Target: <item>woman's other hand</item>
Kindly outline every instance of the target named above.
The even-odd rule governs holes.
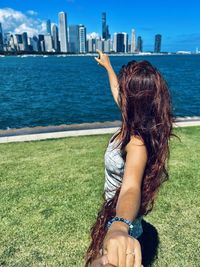
[[[103,52],[98,49],[96,49],[96,51],[99,55],[99,59],[98,57],[95,57],[95,60],[102,66],[107,70],[111,67],[111,65],[110,60],[108,55],[103,53]]]
[[[114,266],[121,267],[141,267],[142,265],[142,257],[141,248],[140,244],[138,240],[128,235],[127,228],[120,227],[114,228],[109,229],[104,239],[103,244],[103,256],[107,256],[108,262],[110,264]],[[114,222],[113,225],[114,227]]]

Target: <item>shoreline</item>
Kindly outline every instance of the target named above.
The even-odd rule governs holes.
[[[91,123],[71,124],[64,124],[56,126],[52,125],[46,126],[41,126],[21,128],[19,129],[0,130],[0,143],[17,142],[27,141],[44,140],[48,139],[61,138],[71,136],[75,136],[90,135],[99,134],[114,133],[121,125],[121,121],[117,120],[115,121],[95,122]],[[175,122],[173,125],[175,127],[196,126],[200,126],[200,116],[193,116],[191,117],[188,116],[184,117],[176,117]]]
[[[53,56],[58,57],[85,57],[89,56],[93,57],[97,55],[98,54],[94,52],[92,53],[75,54],[65,53],[53,53],[49,52],[43,53],[11,53],[7,52],[9,53],[0,53],[0,58],[7,57],[18,57],[22,58],[31,57],[49,57]],[[137,56],[135,57],[142,56],[175,56],[173,55],[182,56],[188,56],[195,55],[200,56],[200,53],[190,52],[192,53],[188,53],[166,52],[157,53],[147,52],[142,52],[140,53],[105,53],[109,56]]]

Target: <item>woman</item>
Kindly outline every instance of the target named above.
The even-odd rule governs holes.
[[[112,92],[114,99],[121,112],[122,120],[122,124],[118,132],[113,135],[109,142],[105,155],[105,187],[104,202],[95,223],[91,229],[91,236],[92,240],[87,252],[86,259],[86,266],[90,266],[94,267],[101,266],[134,267],[141,267],[142,262],[141,255],[141,248],[137,238],[141,236],[143,231],[141,222],[142,218],[152,210],[157,193],[162,183],[168,179],[167,164],[169,157],[169,140],[172,135],[177,136],[172,131],[173,116],[172,115],[170,94],[166,83],[158,70],[147,61],[143,61],[137,62],[133,60],[126,65],[123,65],[117,78],[112,67],[108,56],[97,49],[99,54],[99,58],[94,57],[98,64],[104,67],[107,71]]]

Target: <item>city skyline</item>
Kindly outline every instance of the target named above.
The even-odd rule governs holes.
[[[78,0],[62,0],[58,3],[51,3],[44,1],[42,3],[38,1],[20,1],[15,0],[9,2],[9,10],[5,0],[1,0],[0,22],[6,22],[6,27],[12,26],[16,26],[15,32],[18,32],[27,29],[31,31],[44,31],[46,21],[49,19],[54,23],[58,24],[57,14],[61,11],[66,11],[68,18],[68,24],[84,24],[87,28],[87,33],[95,32],[101,34],[101,22],[99,18],[103,12],[107,12],[107,22],[109,26],[109,31],[112,36],[115,32],[127,32],[130,36],[132,28],[136,30],[136,36],[142,36],[144,43],[144,51],[154,50],[154,36],[160,32],[162,35],[163,51],[189,50],[194,51],[199,45],[200,41],[198,11],[199,4],[192,0],[189,3],[185,1],[181,3],[181,5],[169,0],[165,7],[160,7],[157,1],[152,1],[150,6],[147,0],[142,1],[142,4],[136,3],[133,4],[131,1],[120,2],[116,4],[112,1],[107,2],[102,1],[93,8],[94,5],[92,1],[85,1],[84,4]],[[6,20],[6,15],[9,15],[9,19]],[[16,18],[18,14],[18,19]]]
[[[52,23],[50,19],[48,19],[42,24],[44,25],[40,32],[31,32],[28,28],[26,32],[24,28],[20,31],[15,29],[12,31],[3,31],[2,27],[2,23],[0,20],[0,51],[23,51],[28,52],[33,51],[48,52],[81,53],[94,52],[98,49],[108,53],[113,52],[133,53],[143,52],[143,39],[139,35],[136,42],[136,33],[135,29],[131,29],[131,34],[124,32],[116,32],[111,36],[107,22],[107,17],[106,12],[102,12],[101,17],[102,28],[101,29],[101,33],[96,33],[94,32],[87,34],[87,28],[82,24],[68,24],[67,18],[68,16],[66,12],[60,11],[58,14],[58,23]],[[145,52],[150,52],[161,53],[161,40],[159,49],[155,49],[156,43],[156,36],[162,36],[158,33],[155,37],[154,50]],[[39,44],[35,44],[38,36]],[[32,46],[28,47],[28,42]],[[33,13],[33,11],[29,11],[29,13]],[[92,44],[94,40],[96,44]],[[75,45],[77,49],[73,49]]]
[[[101,34],[96,36],[89,35],[87,38],[87,28],[82,24],[68,25],[67,13],[62,11],[58,13],[58,26],[54,23],[52,24],[50,18],[46,22],[46,26],[45,33],[38,32],[38,34],[31,35],[26,32],[21,33],[3,32],[2,28],[2,24],[0,21],[0,51],[6,53],[25,52],[37,52],[42,53],[46,52],[57,53],[73,53],[77,54],[94,53],[98,49],[108,53],[143,53],[143,40],[141,36],[138,36],[136,43],[136,36],[135,29],[131,29],[131,36],[129,39],[129,34],[125,32],[114,33],[113,38],[111,36],[107,22],[107,17],[106,12],[102,12],[101,21],[102,25]],[[153,53],[161,53],[161,43],[162,35],[160,34],[155,35],[154,51],[147,51]]]
[[[45,52],[62,53],[74,53],[79,54],[96,52],[96,48],[104,52],[109,53],[139,53],[143,52],[143,40],[141,36],[138,36],[136,43],[136,36],[135,29],[131,29],[131,38],[129,38],[129,34],[125,32],[114,33],[113,38],[111,36],[107,22],[107,17],[106,12],[102,12],[101,21],[102,25],[101,34],[98,36],[89,35],[87,39],[87,28],[82,24],[68,25],[67,12],[62,11],[58,13],[58,26],[49,19],[46,22],[45,32],[32,35],[26,32],[19,33],[5,32],[2,29],[2,24],[0,21],[0,51],[5,53],[20,52],[37,52],[41,53]],[[155,35],[154,51],[147,51],[153,53],[162,53],[161,46],[162,35],[160,34]]]

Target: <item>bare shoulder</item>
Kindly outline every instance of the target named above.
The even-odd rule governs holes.
[[[144,158],[145,162],[147,159],[147,149],[143,139],[140,136],[136,135],[132,135],[128,144],[126,145],[125,150],[127,153],[128,154],[133,154],[137,153],[138,154],[143,158]]]
[[[140,136],[136,135],[132,135],[129,142],[126,146],[126,151],[130,149],[131,147],[138,146],[143,146],[145,149],[145,145],[144,141]]]

